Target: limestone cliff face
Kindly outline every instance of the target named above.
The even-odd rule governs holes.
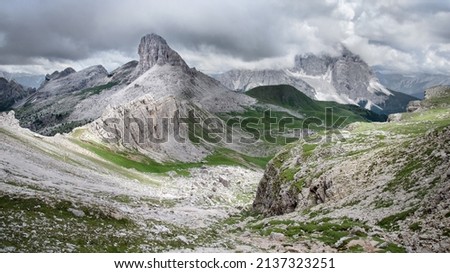
[[[180,119],[188,117],[189,110],[195,110],[196,117],[210,117],[207,112],[202,111],[189,102],[180,100],[172,96],[156,100],[149,96],[145,96],[124,105],[108,107],[102,117],[87,126],[90,133],[90,137],[97,137],[99,141],[122,148],[134,150],[151,158],[158,161],[168,161],[173,160],[189,162],[199,161],[210,153],[204,146],[192,143],[189,138],[188,125]]]
[[[136,69],[136,73],[140,75],[151,68],[155,65],[159,65],[161,66],[167,64],[173,66],[181,66],[184,70],[188,70],[189,68],[182,58],[177,52],[170,48],[166,41],[161,36],[154,34],[149,34],[142,37],[138,49],[138,53],[140,58],[139,63]]]
[[[275,158],[267,164],[266,170],[260,182],[253,205],[254,210],[267,215],[279,215],[291,212],[295,210],[298,204],[297,196],[300,190],[294,185],[290,183],[286,183],[279,165],[279,158]]]

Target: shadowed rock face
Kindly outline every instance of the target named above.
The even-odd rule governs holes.
[[[116,82],[122,84],[128,84],[135,79],[133,75],[139,62],[134,60],[127,63],[112,71],[112,72],[107,76],[110,77],[112,82]]]
[[[354,54],[345,48],[343,48],[340,55],[335,57],[327,55],[315,55],[309,54],[296,56],[294,70],[310,76],[321,76],[331,72],[330,82],[340,96],[345,96],[358,103],[370,101],[374,104],[379,105],[383,104],[392,94],[383,87],[373,73],[370,67],[359,56]],[[369,106],[361,105],[369,109]]]
[[[173,66],[180,66],[184,69],[190,69],[187,65],[177,52],[171,49],[165,40],[161,37],[155,34],[148,34],[141,38],[141,41],[138,48],[138,53],[140,57],[139,63],[136,71],[139,76],[155,65],[160,65],[169,64]]]
[[[9,81],[4,78],[0,77],[0,111],[8,110],[15,102],[35,92],[35,89],[29,88],[28,89],[19,84],[14,81]]]
[[[329,66],[333,63],[333,59],[329,56],[317,56],[313,54],[307,54],[303,56],[299,55],[295,56],[294,70],[298,70],[297,71],[301,70],[305,72],[307,74],[316,76],[325,74],[327,71]]]

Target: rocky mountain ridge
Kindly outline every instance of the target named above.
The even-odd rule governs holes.
[[[155,34],[150,34],[143,37],[138,47],[140,58],[139,62],[132,61],[118,68],[109,74],[103,66],[93,66],[77,72],[70,67],[60,72],[56,71],[46,77],[45,81],[35,94],[15,104],[17,114],[22,126],[45,135],[52,135],[59,132],[68,132],[72,129],[99,118],[108,106],[117,106],[126,104],[142,96],[149,95],[157,99],[172,95],[182,100],[192,100],[204,105],[207,109],[215,112],[226,111],[237,111],[243,108],[239,105],[251,105],[254,100],[243,95],[231,92],[215,80],[194,69],[189,68],[179,54],[170,48],[163,38]]]
[[[408,102],[414,98],[404,94],[388,90],[381,84],[372,70],[361,58],[343,47],[340,55],[336,57],[327,54],[317,55],[309,54],[299,55],[295,56],[294,67],[282,70],[268,70],[260,71],[256,70],[252,71],[248,70],[234,70],[217,75],[216,78],[228,87],[234,90],[245,91],[257,86],[272,84],[288,84],[295,87],[309,96],[314,99],[326,101],[334,101],[344,104],[354,104],[373,111],[386,114],[404,111]]]

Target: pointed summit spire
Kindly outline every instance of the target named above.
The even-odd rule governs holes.
[[[139,63],[137,68],[138,74],[142,74],[146,71],[151,68],[155,65],[163,65],[168,64],[174,66],[179,66],[186,70],[190,68],[187,65],[177,52],[171,49],[165,40],[160,36],[156,34],[152,33],[153,34],[148,34],[142,37],[138,49],[138,53],[140,57]]]

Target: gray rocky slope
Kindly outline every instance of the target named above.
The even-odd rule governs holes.
[[[0,252],[168,252],[172,251],[221,252],[237,247],[244,251],[256,251],[252,245],[240,245],[231,234],[226,236],[220,231],[224,221],[229,215],[239,212],[239,207],[247,206],[252,199],[261,171],[234,166],[199,166],[190,168],[187,175],[177,175],[175,166],[169,174],[157,174],[118,165],[113,161],[101,157],[74,136],[64,135],[45,137],[20,127],[12,112],[0,114]]]
[[[331,247],[339,249],[348,249],[356,245],[363,251],[376,251],[380,249],[379,238],[387,238],[407,251],[430,252],[450,252],[450,204],[449,200],[450,174],[449,164],[450,152],[448,143],[450,139],[450,114],[448,110],[450,103],[450,88],[440,87],[427,90],[426,98],[413,113],[400,114],[395,122],[380,124],[367,124],[353,123],[342,132],[343,138],[335,138],[327,142],[307,143],[303,141],[290,145],[269,162],[264,175],[259,185],[253,206],[255,210],[266,215],[285,215],[272,217],[272,225],[266,222],[264,235],[279,229],[281,224],[289,226],[282,233],[289,234],[290,230],[297,229],[325,237],[330,235],[320,231],[307,231],[304,223],[309,222],[313,225],[325,222],[341,231],[342,235],[332,241]],[[341,226],[349,219],[353,219],[348,229]]]
[[[142,96],[150,96],[156,99],[161,99],[167,96],[174,96],[179,100],[187,99],[200,104],[206,109],[215,112],[240,110],[242,105],[248,105],[253,103],[253,99],[229,90],[217,81],[194,69],[189,68],[179,54],[170,48],[163,38],[155,34],[149,34],[142,38],[138,48],[140,58],[139,62],[133,61],[128,63],[109,73],[101,66],[90,67],[77,72],[70,68],[47,75],[45,81],[35,94],[15,104],[16,114],[22,126],[45,135],[53,135],[59,132],[68,132],[73,128],[87,123],[100,117],[107,106],[113,107],[123,105],[137,99]]]
[[[228,87],[234,90],[246,91],[257,86],[279,84],[288,84],[295,87],[309,96],[314,99],[326,101],[334,101],[344,104],[356,104],[364,108],[377,112],[386,114],[404,111],[408,102],[414,98],[404,94],[387,90],[380,82],[370,67],[362,59],[345,48],[342,48],[340,55],[336,57],[324,54],[320,55],[307,54],[303,55],[296,55],[293,68],[281,70],[232,70],[216,76],[216,78]]]
[[[247,164],[256,158],[246,157],[236,163],[237,152],[226,158],[224,149],[215,154],[209,144],[189,142],[183,144],[170,142],[159,143],[140,141],[140,131],[131,128],[128,142],[124,141],[125,135],[113,131],[125,132],[126,126],[136,126],[119,123],[127,118],[154,118],[150,127],[156,137],[160,137],[165,117],[173,118],[173,112],[183,113],[194,110],[201,121],[222,113],[240,111],[256,102],[243,94],[231,92],[217,81],[193,69],[186,68],[161,37],[150,35],[142,39],[151,55],[143,54],[139,62],[131,62],[108,74],[100,65],[76,72],[71,69],[51,74],[38,93],[17,104],[19,115],[36,112],[50,121],[52,110],[69,109],[68,114],[52,118],[77,121],[96,117],[94,121],[67,134],[46,137],[21,127],[13,112],[0,114],[0,252],[113,252],[204,251],[344,252],[450,252],[449,207],[449,157],[450,95],[446,86],[427,91],[427,100],[417,104],[416,112],[398,115],[392,123],[354,123],[341,131],[343,139],[335,136],[327,142],[307,143],[303,140],[290,144],[268,163],[265,172]],[[311,74],[323,73],[323,65],[309,69]],[[44,100],[52,100],[54,105],[45,105]],[[187,130],[183,136],[188,138],[193,132]],[[125,81],[113,82],[114,76]]]
[[[192,165],[176,162],[164,165],[143,158],[141,154],[129,150],[116,153],[110,147],[95,142],[96,134],[86,133],[87,127],[78,128],[71,134],[45,137],[20,127],[12,112],[0,114],[0,242],[0,252],[165,252],[169,251],[220,252],[404,252],[448,252],[450,247],[449,160],[450,93],[448,87],[430,89],[415,112],[400,115],[397,122],[385,123],[355,123],[341,131],[344,139],[334,136],[329,142],[317,143],[298,142],[289,145],[268,163],[265,171],[234,166],[215,166],[216,162]],[[147,96],[132,103],[149,105],[149,112],[158,115],[173,108],[182,109],[191,105],[175,105],[180,102],[169,96],[155,103]],[[153,173],[150,168],[163,168],[164,174]],[[112,116],[124,112],[111,109]]]

